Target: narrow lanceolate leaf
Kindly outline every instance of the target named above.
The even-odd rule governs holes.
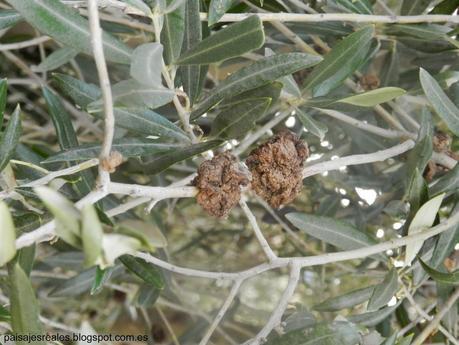
[[[420,71],[420,79],[422,87],[427,98],[432,106],[436,112],[445,122],[448,127],[455,135],[459,135],[459,108],[450,100],[434,78],[425,70],[421,68]]]
[[[211,26],[218,22],[219,20],[226,12],[228,10],[233,6],[234,1],[232,0],[211,0],[210,5],[209,3],[208,20],[208,25]]]
[[[93,84],[89,84],[64,74],[54,73],[53,78],[56,82],[59,89],[67,96],[72,99],[75,104],[84,109],[86,109],[87,105],[95,101],[101,97],[101,93],[100,88]]]
[[[421,232],[433,226],[433,224],[444,197],[444,194],[440,194],[427,202],[418,210],[411,223],[408,230],[408,235],[413,235]],[[416,256],[421,248],[423,244],[424,240],[417,240],[412,242],[406,246],[405,262],[405,266],[409,266]]]
[[[7,0],[27,21],[30,24],[43,33],[50,36],[61,43],[88,54],[92,54],[91,37],[88,20],[83,17],[75,10],[57,0]],[[130,48],[114,37],[104,32],[103,39],[104,52],[106,59],[115,62],[129,64],[131,52]]]
[[[161,73],[162,69],[163,46],[159,43],[149,43],[138,46],[132,53],[132,60],[130,68],[130,75],[138,82],[145,85],[159,86],[162,85]]]
[[[368,300],[373,294],[374,286],[364,288],[355,290],[339,296],[331,298],[319,304],[314,306],[314,309],[320,311],[338,311],[344,309],[353,307],[362,303]]]
[[[232,138],[239,138],[249,131],[255,126],[255,122],[261,118],[268,108],[271,102],[271,98],[260,98],[256,99],[248,100],[237,103],[218,114],[212,124],[212,130],[211,134],[217,138],[231,139]]]
[[[81,214],[82,221],[81,232],[82,241],[83,247],[83,251],[85,255],[85,264],[87,267],[94,266],[98,261],[102,253],[102,245],[103,229],[98,217],[97,213],[93,205],[89,204],[83,207]]]
[[[162,153],[175,150],[182,147],[182,146],[171,144],[157,143],[150,140],[132,139],[122,139],[114,142],[112,149],[121,153],[125,157],[131,157]],[[98,157],[101,148],[100,144],[86,144],[78,147],[62,151],[44,161],[44,163],[69,162],[69,161],[84,160]]]
[[[165,63],[169,65],[178,58],[180,54],[183,41],[185,26],[184,27],[185,15],[185,5],[186,1],[182,1],[182,3],[173,11],[164,15],[163,19],[164,19],[163,25],[161,33],[161,41],[164,46],[164,59]],[[167,0],[167,5],[173,4],[174,0]]]
[[[10,302],[11,324],[13,329],[13,333],[17,335],[45,335],[41,324],[39,320],[39,308],[35,293],[30,281],[18,263],[8,265],[8,270],[10,289]],[[23,340],[25,341],[16,341],[16,344],[21,345],[30,344],[30,342]],[[35,341],[32,343],[39,345],[45,345],[45,341]]]
[[[341,99],[337,102],[341,103],[345,103],[358,106],[367,107],[372,107],[381,103],[389,101],[406,93],[406,91],[400,88],[396,87],[384,87],[352,96]]]
[[[78,54],[78,50],[71,47],[64,47],[54,51],[48,56],[37,66],[32,68],[33,71],[37,73],[51,71],[56,69],[69,62]]]
[[[222,61],[234,57],[239,56],[247,52],[260,48],[263,44],[265,40],[262,22],[258,16],[254,15],[240,22],[234,23],[203,40],[193,48],[183,53],[175,63],[180,65],[189,64],[198,64],[203,65]]]
[[[341,249],[348,250],[360,248],[375,244],[377,242],[367,235],[348,224],[326,217],[311,215],[300,213],[290,213],[285,216],[295,226],[306,233],[323,241],[331,244]]]
[[[0,245],[0,267],[8,262],[13,259],[16,254],[16,250],[15,241],[16,237],[15,228],[12,217],[9,211],[7,206],[4,202],[0,202],[0,236],[1,240]]]
[[[56,225],[56,234],[68,243],[79,248],[80,242],[80,228],[79,224],[80,214],[74,205],[62,195],[49,187],[41,186],[34,189],[36,193],[55,217]]]
[[[17,11],[13,10],[1,10],[0,13],[0,30],[7,28],[14,25],[15,24],[21,20],[22,20],[22,17]]]
[[[58,96],[51,92],[48,88],[44,87],[43,92],[44,97],[49,110],[50,115],[55,128],[60,148],[64,150],[76,147],[78,146],[78,139],[69,115]],[[89,193],[94,183],[94,177],[90,171],[83,171],[78,174],[83,178],[74,185],[81,196]]]
[[[449,273],[439,271],[433,268],[427,264],[419,258],[419,260],[424,270],[436,281],[443,284],[450,285],[459,285],[459,270]]]
[[[49,88],[43,87],[43,95],[47,104],[56,132],[59,143],[61,149],[68,149],[73,147],[78,146],[78,140],[71,121],[70,116],[65,109],[60,100],[53,92],[48,89]]]
[[[163,137],[173,138],[182,141],[189,141],[188,137],[185,132],[164,117],[146,108],[117,108],[114,109],[116,127],[117,126],[133,131],[132,132]]]
[[[375,287],[367,308],[370,311],[374,311],[386,305],[391,299],[397,291],[398,285],[398,277],[397,270],[393,267],[385,277],[381,284],[380,284]]]
[[[115,265],[115,260],[122,256],[126,254],[130,254],[132,255],[136,252],[141,249],[141,243],[138,239],[128,236],[117,234],[104,234],[102,243],[103,247],[103,262],[99,265],[102,269]]]
[[[328,127],[324,124],[315,120],[309,115],[300,109],[296,108],[296,115],[299,119],[305,128],[312,134],[318,137],[322,140],[327,132],[328,131]]]
[[[316,97],[326,95],[329,91],[338,86],[359,67],[364,61],[369,50],[374,32],[374,28],[370,26],[362,29],[348,36],[342,40],[325,56],[323,61],[315,67],[304,83],[304,88],[310,91]]]
[[[184,38],[182,46],[182,51],[184,52],[196,46],[202,39],[202,28],[200,18],[199,0],[189,0],[185,2],[186,6],[185,11],[185,23]],[[193,105],[195,101],[199,96],[204,83],[204,78],[202,78],[202,72],[207,70],[207,66],[201,65],[183,65],[179,70],[184,90],[188,94],[191,104]]]
[[[152,160],[147,161],[144,165],[144,169],[150,174],[155,174],[160,172],[166,169],[174,164],[184,160],[192,157],[203,152],[210,150],[219,146],[224,142],[220,140],[212,140],[209,141],[191,145],[172,148],[166,152],[161,154],[156,155]]]
[[[111,267],[104,269],[102,269],[98,266],[97,266],[95,275],[93,283],[91,287],[90,293],[91,295],[95,295],[102,291],[103,288],[105,283],[111,278],[113,272],[118,268],[117,266]]]
[[[19,105],[18,105],[11,116],[0,142],[0,173],[4,169],[10,160],[14,152],[20,136],[21,134],[21,130],[20,115],[21,111]]]
[[[218,87],[214,88],[210,96],[196,106],[196,110],[192,114],[192,118],[197,118],[213,106],[224,98],[232,97],[241,93],[264,85],[281,77],[318,64],[323,58],[313,55],[301,53],[288,53],[286,54],[279,54],[263,58],[246,67],[242,68],[220,83]]]
[[[155,251],[156,248],[162,248],[167,246],[167,240],[157,226],[149,222],[142,221],[140,220],[128,219],[122,221],[116,225],[116,232],[122,234],[132,237],[137,238],[141,242],[143,249],[150,251]]]
[[[347,317],[347,321],[348,320],[353,323],[359,324],[363,326],[369,327],[373,327],[381,322],[394,312],[398,306],[398,304],[390,307],[386,307],[377,311],[365,313],[357,315],[352,315]]]
[[[7,97],[7,80],[5,79],[1,79],[0,82],[0,129],[1,129],[3,125],[4,113],[6,105]]]
[[[96,273],[96,267],[93,267],[82,272],[64,281],[54,288],[49,294],[50,297],[63,297],[76,296],[81,294],[91,289]]]
[[[137,107],[144,105],[150,108],[157,108],[170,102],[176,93],[172,90],[168,89],[161,85],[143,85],[132,79],[119,82],[112,87],[113,99],[115,105],[123,107]],[[102,110],[103,106],[102,100],[99,100],[88,105],[88,112],[96,112]]]
[[[158,289],[164,288],[164,281],[161,274],[161,271],[151,264],[140,258],[135,257],[130,255],[122,255],[119,259],[127,269],[143,280],[143,281],[152,286]]]

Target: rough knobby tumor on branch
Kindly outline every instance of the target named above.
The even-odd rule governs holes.
[[[252,179],[251,184],[254,191],[268,202],[273,207],[278,208],[289,203],[294,200],[301,190],[303,185],[302,180],[302,172],[305,160],[309,153],[306,143],[302,141],[294,133],[285,130],[272,138],[268,141],[252,151],[246,161],[252,175]]]
[[[232,208],[237,205],[241,197],[241,187],[247,185],[249,181],[245,173],[240,170],[238,164],[237,160],[230,152],[224,152],[217,155],[210,160],[204,161],[199,167],[197,172],[198,176],[194,179],[193,184],[197,187],[199,191],[196,197],[197,201],[209,214],[220,218],[227,216]]]

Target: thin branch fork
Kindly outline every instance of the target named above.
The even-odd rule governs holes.
[[[114,136],[115,116],[114,118],[113,100],[109,76],[103,49],[102,32],[100,25],[97,0],[88,0],[88,14],[91,37],[91,42],[95,61],[98,73],[99,81],[102,93],[104,113],[104,135],[99,160],[99,187],[103,189],[110,183],[110,175],[105,166],[109,164],[112,144]]]
[[[362,23],[386,23],[390,24],[395,23],[405,24],[422,23],[439,23],[443,22],[448,23],[459,23],[459,16],[449,15],[426,15],[404,16],[380,15],[369,15],[349,13],[329,13],[309,14],[287,13],[227,13],[220,18],[219,22],[234,22],[241,21],[253,15],[259,16],[262,21],[270,22],[274,21],[285,22],[314,22],[337,21],[342,21]],[[200,16],[202,21],[208,21],[208,13],[201,13]]]

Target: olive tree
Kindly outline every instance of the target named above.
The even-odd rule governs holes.
[[[0,119],[0,321],[1,341],[27,344],[108,342],[162,344],[334,344],[347,345],[458,344],[459,256],[458,160],[459,111],[458,0],[375,0],[69,0],[5,0],[0,9],[1,44]]]

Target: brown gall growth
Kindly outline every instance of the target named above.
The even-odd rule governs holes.
[[[306,143],[300,140],[297,135],[289,131],[283,131],[251,152],[250,156],[247,158],[246,163],[250,170],[252,175],[251,186],[255,192],[269,203],[272,207],[277,208],[293,201],[300,192],[303,186],[302,177],[302,172],[305,160],[308,156],[309,152]]]
[[[232,208],[237,205],[241,197],[241,186],[247,185],[249,181],[247,177],[239,168],[236,158],[230,152],[225,152],[217,155],[210,160],[204,161],[199,167],[197,172],[198,176],[194,179],[193,183],[198,189],[198,193],[196,197],[198,203],[211,215],[221,218],[226,217]]]

